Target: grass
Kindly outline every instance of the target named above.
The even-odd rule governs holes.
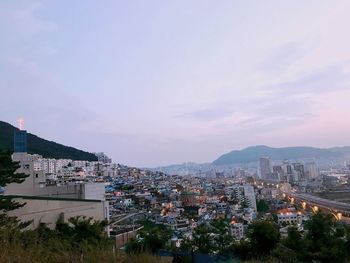
[[[63,245],[59,243],[50,245],[33,244],[27,247],[25,247],[15,242],[10,244],[3,243],[0,247],[0,263],[76,263],[74,262],[83,263],[157,263],[171,263],[173,258],[167,257],[157,257],[150,254],[128,255],[122,252],[113,253],[113,250],[100,249],[96,248],[92,249],[85,249],[82,251],[69,250]]]

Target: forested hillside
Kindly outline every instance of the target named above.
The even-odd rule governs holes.
[[[39,137],[28,132],[28,153],[33,154],[39,154],[47,158],[66,159],[81,160],[94,161],[98,159],[94,154],[87,152],[71,147],[62,145],[55,142],[46,140]],[[17,128],[13,126],[8,123],[0,121],[0,149],[4,149],[13,150],[13,142],[14,132]]]

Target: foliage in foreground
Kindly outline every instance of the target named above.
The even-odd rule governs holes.
[[[79,217],[70,219],[70,224],[64,223],[62,220],[58,220],[56,229],[50,229],[43,225],[34,230],[21,231],[15,227],[16,222],[4,223],[4,219],[0,227],[0,263],[16,262],[21,263],[73,263],[77,262],[88,263],[95,263],[99,262],[108,263],[136,263],[141,262],[145,263],[158,262],[169,262],[169,260],[153,256],[149,254],[127,255],[114,249],[114,242],[105,235],[104,229],[106,225],[104,221],[94,221],[86,218]]]
[[[142,262],[146,263],[157,262],[165,262],[164,260],[148,255],[141,255],[129,256],[114,250],[114,241],[108,238],[105,230],[107,226],[107,221],[94,221],[90,218],[80,217],[71,218],[67,224],[62,217],[57,221],[55,229],[50,229],[44,224],[33,230],[24,230],[28,224],[22,223],[15,217],[8,217],[7,212],[15,209],[23,205],[17,203],[9,198],[4,196],[0,196],[0,263],[49,263],[89,262],[94,263],[101,262],[106,263],[113,262],[124,263]],[[11,152],[4,150],[0,150],[0,187],[4,187],[8,184],[13,183],[22,183],[27,176],[26,174],[16,172],[20,166],[18,162],[13,162],[11,158]]]
[[[158,250],[168,248],[168,242],[172,235],[172,231],[168,228],[163,225],[158,225],[153,223],[149,221],[145,221],[143,224],[143,229],[138,232],[138,238],[133,238],[127,243],[126,248],[126,252],[129,254],[147,253],[156,254]]]
[[[17,170],[20,166],[19,162],[14,162],[13,163],[11,155],[13,153],[7,150],[0,150],[0,187],[4,187],[9,184],[14,183],[22,183],[28,175],[27,175],[23,173],[18,173],[16,172]],[[13,210],[22,206],[24,205],[19,203],[14,201],[9,198],[5,198],[4,196],[0,195],[0,213],[2,213],[8,211]]]
[[[72,218],[69,224],[59,220],[55,229],[50,229],[44,225],[40,225],[37,229],[21,231],[16,225],[16,221],[5,221],[6,215],[1,215],[2,219],[0,227],[0,262],[91,262],[98,257],[111,257],[113,250],[113,245],[106,235],[104,229],[107,223],[103,222],[94,222],[90,219],[84,218]]]
[[[281,238],[278,227],[273,220],[259,220],[250,225],[247,235],[247,239],[235,242],[229,233],[229,222],[224,219],[215,220],[208,224],[200,224],[194,231],[191,239],[184,239],[181,244],[181,247],[174,250],[175,254],[180,253],[190,255],[194,253],[215,254],[223,254],[238,257],[244,261],[250,260],[258,262],[281,262],[285,263],[308,262],[318,262],[323,263],[334,262],[341,263],[349,262],[350,252],[350,227],[337,221],[330,215],[318,213],[309,218],[311,219],[305,223],[305,231],[301,232],[294,226],[289,227],[287,238]],[[151,245],[151,240],[157,240],[152,244],[159,244],[154,249],[164,248],[168,235],[161,235],[165,232],[144,229],[141,239],[133,239],[127,246],[129,253],[138,253],[152,250],[142,249]],[[148,234],[153,239],[146,239]],[[160,233],[156,236],[154,233]]]

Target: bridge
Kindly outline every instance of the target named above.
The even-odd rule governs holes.
[[[350,204],[340,202],[326,199],[311,195],[307,194],[303,194],[291,193],[293,194],[286,195],[292,203],[296,202],[300,203],[303,209],[309,207],[315,212],[321,210],[331,214],[338,220],[346,223],[350,223]]]

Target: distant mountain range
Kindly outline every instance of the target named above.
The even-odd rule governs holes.
[[[71,147],[62,145],[55,142],[46,140],[39,137],[28,132],[27,139],[28,153],[33,154],[39,154],[46,158],[66,159],[79,160],[93,161],[97,161],[97,158],[94,154]],[[18,129],[10,124],[2,121],[0,121],[0,149],[4,149],[13,150],[13,145],[14,131]]]
[[[212,163],[215,165],[222,165],[241,164],[255,162],[259,161],[259,158],[265,156],[271,157],[271,159],[278,160],[282,160],[287,159],[291,160],[313,158],[338,158],[343,157],[350,156],[350,146],[340,147],[336,147],[325,149],[310,147],[294,147],[274,148],[266,146],[253,146],[242,150],[235,150],[221,156]]]

